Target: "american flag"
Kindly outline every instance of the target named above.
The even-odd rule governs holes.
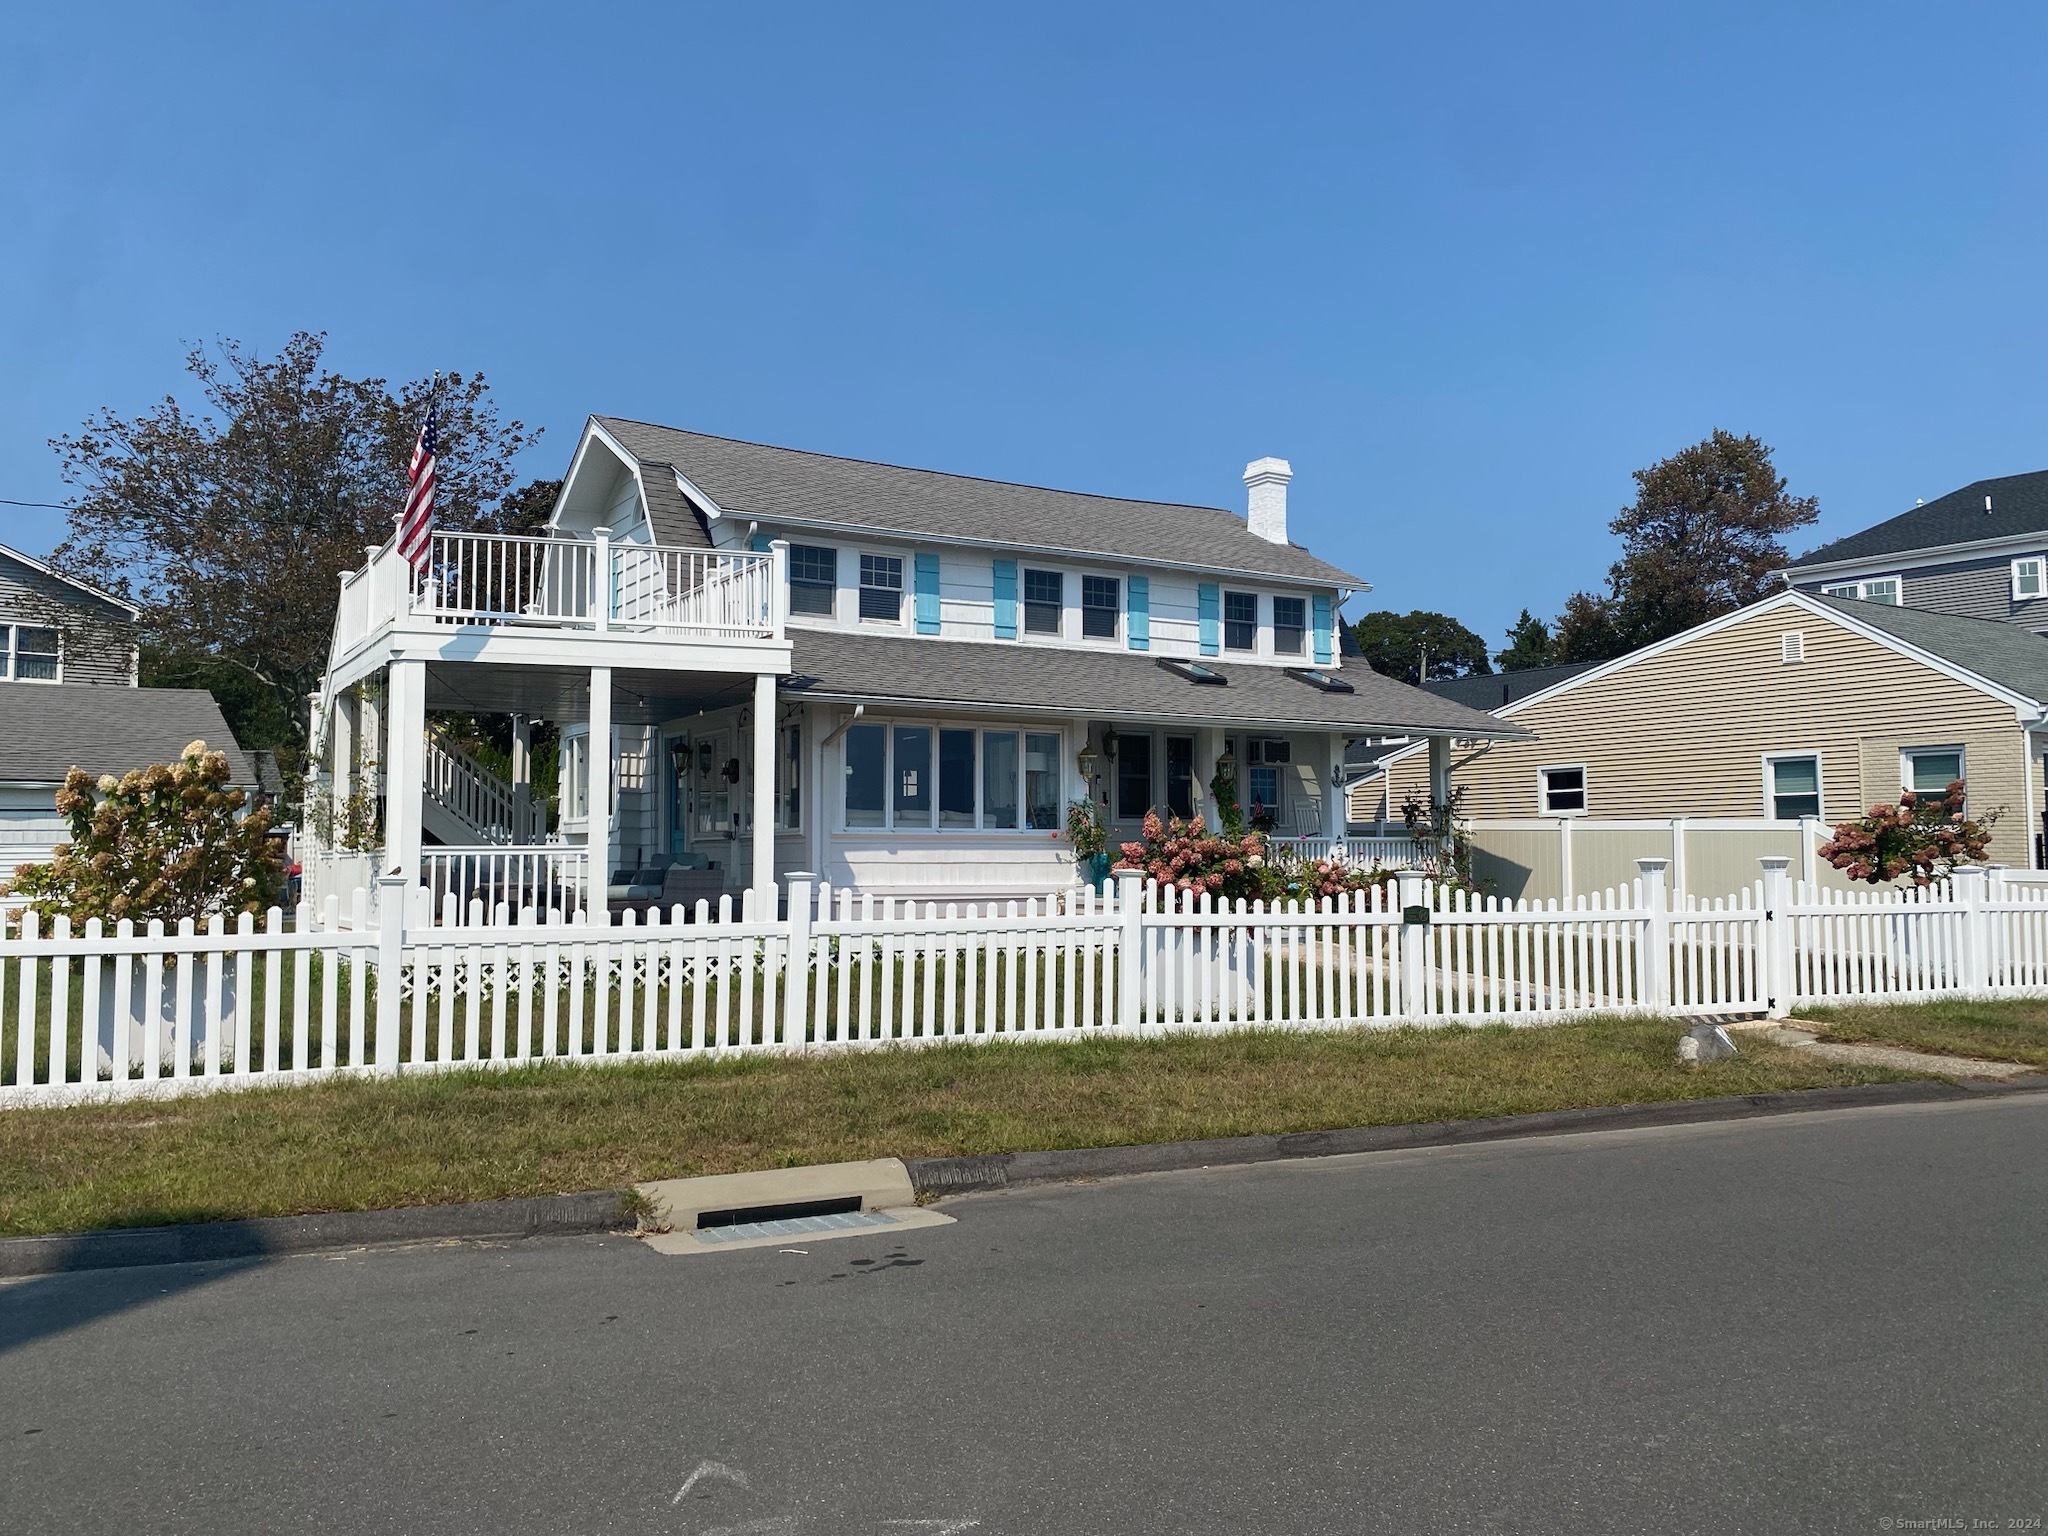
[[[397,541],[400,554],[417,573],[424,573],[430,562],[435,500],[437,431],[437,404],[430,404],[428,415],[419,435],[408,469],[409,491],[399,519]]]

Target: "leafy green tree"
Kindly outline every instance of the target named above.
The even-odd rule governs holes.
[[[1412,684],[1425,680],[1441,680],[1492,672],[1485,640],[1451,616],[1417,609],[1403,615],[1388,611],[1369,612],[1358,620],[1353,631],[1364,660],[1376,671]]]
[[[406,491],[406,467],[430,398],[439,399],[438,523],[450,529],[490,528],[531,517],[532,487],[513,493],[512,459],[539,436],[520,422],[503,421],[481,375],[450,374],[389,388],[383,378],[351,379],[322,367],[325,335],[300,332],[267,359],[234,341],[191,351],[185,361],[203,402],[191,409],[171,396],[132,419],[103,409],[74,434],[53,440],[68,482],[79,489],[54,564],[141,605],[144,638],[162,662],[217,666],[245,674],[270,694],[295,743],[306,728],[306,702],[324,669],[340,572],[361,566],[365,550],[390,538]]]
[[[1524,607],[1516,621],[1507,631],[1508,646],[1495,654],[1494,661],[1503,673],[1548,665],[1552,659],[1552,639],[1549,626]]]

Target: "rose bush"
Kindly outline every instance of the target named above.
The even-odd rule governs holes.
[[[1865,817],[1835,826],[1835,837],[1818,849],[1819,856],[1854,879],[1874,884],[1905,878],[1924,888],[1960,866],[1987,862],[1991,830],[2001,814],[1996,810],[1974,820],[1967,816],[1964,781],[1956,780],[1939,796],[1903,792],[1897,805],[1874,805]]]
[[[244,816],[246,795],[231,786],[227,757],[194,740],[178,761],[96,780],[74,766],[56,797],[56,808],[66,819],[72,840],[58,847],[51,864],[19,866],[9,894],[25,898],[45,923],[64,913],[77,925],[97,916],[110,923],[126,917],[140,926],[157,917],[172,925],[180,918],[261,911],[282,899],[286,881],[282,856],[268,837],[272,816],[266,808]]]

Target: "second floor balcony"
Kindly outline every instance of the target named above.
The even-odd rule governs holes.
[[[371,552],[365,566],[342,577],[331,658],[337,664],[402,633],[445,636],[452,630],[490,635],[597,636],[609,640],[692,641],[726,646],[783,642],[786,545],[759,552],[672,547],[595,538],[527,537],[472,533],[435,533],[425,569],[413,570],[391,543]]]

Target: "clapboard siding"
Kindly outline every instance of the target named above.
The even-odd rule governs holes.
[[[0,624],[58,628],[62,634],[61,676],[64,682],[130,685],[135,681],[133,642],[126,638],[126,613],[0,551]]]
[[[1909,746],[1964,746],[1973,808],[2005,810],[1993,837],[1995,857],[2025,867],[2029,861],[2023,734],[2008,703],[1810,613],[1782,609],[1757,615],[1516,711],[1508,718],[1536,733],[1536,740],[1458,751],[1453,781],[1465,789],[1464,813],[1480,820],[1538,815],[1538,767],[1584,763],[1587,772],[1588,814],[1597,818],[1765,816],[1764,755],[1815,752],[1821,756],[1823,816],[1839,821],[1899,794],[1899,749]],[[1391,803],[1426,794],[1426,759],[1418,752],[1392,766]],[[1789,666],[1781,660],[1782,635],[1801,631],[1806,660]]]

